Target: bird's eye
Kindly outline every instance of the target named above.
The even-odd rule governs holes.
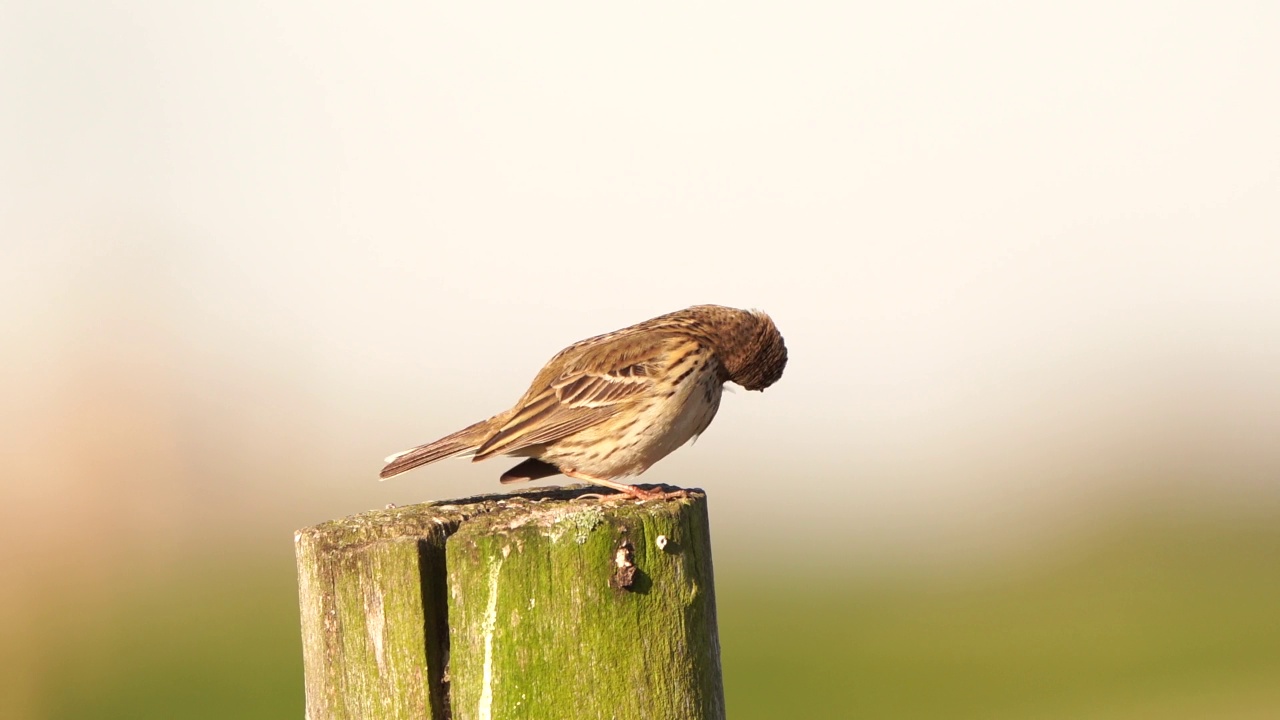
[[[620,369],[617,374],[622,377],[641,377],[647,374],[645,366],[642,364],[636,363]]]

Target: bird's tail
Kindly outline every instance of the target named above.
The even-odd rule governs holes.
[[[384,480],[420,466],[458,455],[474,452],[485,438],[485,429],[490,421],[486,420],[475,424],[433,442],[394,454],[385,458],[386,466],[381,470],[380,477]]]

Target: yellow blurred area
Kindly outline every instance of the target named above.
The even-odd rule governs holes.
[[[1058,8],[931,2],[886,5],[509,7],[490,13],[469,5],[376,9],[294,3],[187,5],[146,2],[11,7],[0,29],[0,581],[0,714],[6,718],[299,717],[302,683],[291,543],[295,528],[377,507],[497,491],[503,463],[447,462],[383,484],[375,480],[381,457],[488,416],[516,399],[543,362],[567,343],[698,302],[764,308],[785,334],[792,357],[784,379],[765,393],[730,393],[706,436],[661,462],[643,480],[704,487],[711,499],[728,704],[734,717],[1257,718],[1280,716],[1280,341],[1280,99],[1274,90],[1280,6],[1082,2]]]

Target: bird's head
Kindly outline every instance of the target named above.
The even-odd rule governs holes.
[[[695,323],[713,347],[728,379],[749,390],[763,390],[777,381],[782,375],[787,362],[787,350],[782,336],[769,316],[759,311],[738,309],[712,305],[689,307],[688,312],[696,318]]]

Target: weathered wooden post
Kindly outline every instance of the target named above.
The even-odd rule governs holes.
[[[296,534],[308,720],[360,718],[502,719],[511,718],[578,718],[711,720],[725,718],[705,493],[691,490],[688,498],[642,502],[627,499],[583,497],[594,489],[572,487],[425,504],[372,512],[303,529]]]

